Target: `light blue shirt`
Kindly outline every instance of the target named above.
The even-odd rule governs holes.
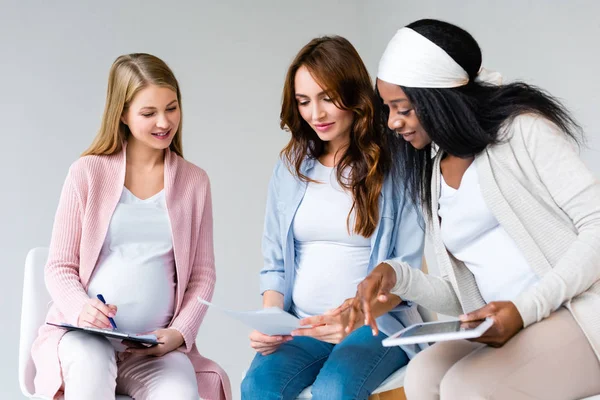
[[[260,281],[261,293],[270,290],[282,293],[284,297],[284,310],[290,311],[292,304],[292,293],[295,276],[295,265],[294,242],[292,223],[307,188],[307,183],[301,181],[290,172],[281,159],[276,164],[270,181],[267,200],[262,246],[264,265],[260,273]],[[391,259],[407,263],[414,268],[421,268],[424,246],[424,236],[422,215],[419,210],[404,194],[402,182],[389,173],[385,180],[379,200],[379,224],[370,239],[371,249],[368,269],[368,273],[382,261]],[[415,304],[404,303],[377,319],[378,326],[385,334],[390,335],[405,327],[423,321]],[[301,166],[301,172],[306,175],[314,166],[315,160],[307,158]],[[402,346],[411,359],[418,352],[419,346]]]

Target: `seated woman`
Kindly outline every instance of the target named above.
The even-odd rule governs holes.
[[[460,315],[463,321],[492,318],[494,324],[479,340],[440,342],[421,353],[409,364],[405,387],[409,399],[580,399],[600,392],[600,184],[579,158],[570,139],[579,138],[580,129],[565,108],[552,96],[523,82],[497,85],[499,76],[481,69],[482,58],[479,46],[470,34],[455,25],[435,20],[419,20],[399,30],[386,49],[379,66],[377,88],[388,113],[388,127],[406,140],[404,163],[413,198],[420,198],[428,216],[428,229],[442,276],[425,275],[407,263],[389,260],[377,267],[359,286],[353,309],[366,314],[370,324],[375,326],[370,309],[372,301],[385,301],[391,294],[446,315]]]
[[[53,303],[47,317],[49,322],[110,329],[110,317],[122,331],[137,333],[153,332],[163,344],[144,349],[111,344],[105,337],[69,331],[47,325],[42,326],[31,351],[36,368],[35,386],[37,395],[53,398],[63,392],[66,400],[95,399],[115,399],[115,393],[128,395],[136,399],[218,399],[230,399],[230,388],[227,376],[217,364],[201,356],[195,346],[195,339],[206,309],[197,302],[196,297],[211,298],[215,283],[212,213],[209,179],[203,170],[183,159],[182,146],[180,89],[173,73],[163,61],[149,54],[132,54],[119,57],[111,68],[105,109],[100,130],[90,148],[71,166],[63,188],[55,219],[45,277]],[[96,297],[101,293],[110,304],[105,304]]]
[[[299,53],[288,70],[283,93],[281,127],[290,131],[292,136],[274,170],[268,193],[263,242],[264,267],[260,273],[264,307],[279,307],[303,319],[302,323],[313,327],[292,332],[292,336],[268,336],[256,331],[250,335],[251,345],[257,353],[241,386],[242,399],[293,399],[311,383],[313,399],[366,399],[385,378],[408,362],[418,349],[413,346],[409,348],[383,348],[380,341],[389,333],[421,320],[415,306],[400,303],[400,299],[392,296],[374,311],[386,329],[374,338],[370,328],[359,322],[345,332],[349,313],[331,314],[332,310],[354,295],[358,283],[382,260],[393,258],[419,269],[422,257],[424,236],[420,223],[422,219],[413,203],[406,199],[392,162],[392,151],[398,139],[386,134],[378,124],[373,87],[365,67],[354,47],[342,37],[323,37],[312,40]]]

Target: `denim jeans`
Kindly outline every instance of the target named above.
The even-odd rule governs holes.
[[[296,337],[291,341],[283,344],[276,352],[266,356],[257,353],[241,385],[242,400],[258,399],[263,400],[293,400],[307,386],[313,385],[312,392],[313,400],[324,400],[365,399],[391,374],[408,363],[409,359],[400,347],[383,347],[381,341],[387,336],[380,332],[377,337],[373,337],[370,327],[364,326],[351,333],[340,343],[335,345],[307,337]]]

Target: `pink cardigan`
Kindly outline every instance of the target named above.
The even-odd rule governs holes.
[[[87,288],[107,233],[110,221],[123,189],[126,165],[124,144],[122,152],[107,156],[83,156],[71,166],[63,188],[55,219],[48,260],[45,270],[46,284],[53,301],[46,319],[50,322],[65,322],[76,325],[79,314],[88,298]],[[200,355],[195,345],[196,334],[207,309],[196,300],[197,295],[209,301],[212,297],[216,279],[213,248],[213,231],[212,208],[209,179],[205,172],[167,149],[165,156],[164,187],[168,212],[171,221],[177,278],[176,301],[174,316],[169,327],[177,329],[183,335],[185,343],[179,350],[187,354],[195,368],[199,391],[203,398],[214,399],[231,399],[231,389],[228,377],[218,364]],[[57,351],[59,342],[65,331],[45,324],[40,328],[38,336],[32,347],[32,355],[37,371],[35,382],[36,394],[52,398],[59,392],[62,384],[62,377]],[[214,384],[217,375],[220,380],[220,387]],[[207,394],[207,388],[213,386],[213,390]]]

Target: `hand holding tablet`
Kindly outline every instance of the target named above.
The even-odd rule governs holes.
[[[461,316],[459,321],[426,323],[414,325],[403,330],[388,338],[388,345],[395,345],[436,341],[466,339],[486,344],[492,347],[501,347],[522,329],[524,325],[521,315],[513,302],[509,301],[493,301],[481,308]],[[417,332],[406,333],[408,330],[421,325],[425,326]],[[432,327],[436,324],[441,325],[446,324],[445,327]],[[425,325],[433,325],[426,328]],[[392,337],[396,340],[391,341]]]
[[[402,330],[382,341],[383,346],[389,347],[400,345],[456,340],[477,338],[483,335],[493,324],[493,319],[486,318],[485,320],[463,322],[459,321],[451,321],[420,323],[412,325]]]

